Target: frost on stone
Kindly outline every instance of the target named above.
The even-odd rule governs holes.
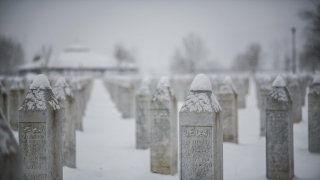
[[[73,94],[69,86],[66,82],[64,78],[63,77],[59,77],[57,81],[52,91],[53,91],[54,95],[55,95],[56,99],[61,100],[59,99],[63,100],[66,100],[68,98],[73,98]]]
[[[231,77],[227,76],[226,76],[223,81],[221,86],[220,89],[219,93],[222,94],[237,94],[236,88],[235,87],[232,81]]]
[[[272,87],[285,87],[286,85],[286,84],[283,78],[281,77],[283,76],[277,76],[272,85]]]
[[[18,148],[17,143],[14,138],[7,124],[1,116],[0,114],[0,156],[2,157],[5,155],[18,153],[19,150],[16,148]]]
[[[320,95],[320,74],[316,74],[314,78],[313,77],[313,82],[311,86],[310,85],[309,93],[312,94]]]
[[[159,101],[161,102],[166,101],[170,101],[171,97],[172,95],[173,97],[173,91],[170,86],[169,78],[165,77],[162,77],[159,81],[157,87],[153,96],[152,101]]]
[[[273,98],[274,100],[281,101],[288,101],[289,99],[289,94],[287,92],[285,87],[273,87],[270,93],[269,92],[269,96]]]
[[[216,113],[217,112],[221,111],[221,108],[214,94],[212,93],[210,99],[207,94],[208,93],[202,92],[190,91],[189,96],[188,94],[187,99],[181,109],[181,112],[189,111],[192,112],[199,112],[197,113],[204,112],[213,112],[213,109]],[[211,102],[210,100],[211,97]]]
[[[51,89],[51,88],[50,84],[46,76],[42,74],[40,74],[36,76],[33,81],[30,87],[30,89]]]
[[[194,79],[190,87],[190,91],[212,91],[212,86],[210,80],[206,75],[202,74],[198,74]]]
[[[30,110],[46,110],[46,109],[49,105],[54,110],[60,109],[60,107],[57,100],[52,92],[50,94],[48,99],[46,99],[45,95],[45,91],[41,89],[30,89],[26,96],[26,97],[24,102],[19,109],[20,110],[25,110],[23,111]]]
[[[144,94],[150,94],[150,81],[148,77],[146,77],[142,80],[139,90],[138,89],[137,94],[141,95]]]

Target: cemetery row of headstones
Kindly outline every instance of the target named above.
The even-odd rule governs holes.
[[[150,78],[144,78],[137,90],[135,98],[136,118],[136,149],[150,149],[151,165],[151,172],[165,174],[176,174],[178,168],[177,153],[178,145],[180,150],[180,179],[222,179],[223,169],[222,142],[229,142],[238,143],[238,117],[239,93],[231,78],[227,76],[223,79],[219,87],[213,88],[212,80],[204,75],[198,75],[191,84],[189,93],[179,113],[179,125],[177,114],[176,94],[170,84],[178,90],[180,86],[176,85],[172,79],[164,77],[159,80],[156,88],[152,88],[152,84]],[[280,75],[272,84],[271,77],[257,77],[255,79],[258,90],[258,102],[261,112],[261,123],[261,136],[266,136],[267,178],[272,179],[292,179],[294,175],[293,158],[293,124],[296,120],[294,111],[298,109],[293,103],[300,104],[307,91],[295,91],[299,86],[306,87],[308,83],[303,84],[294,77],[288,78],[287,83]],[[320,154],[320,77],[314,79],[309,92],[309,145],[309,150]],[[109,90],[115,87],[108,79],[105,84]],[[310,81],[307,77],[301,77],[306,81]],[[218,96],[215,98],[214,88]],[[179,146],[177,141],[179,131]]]
[[[14,78],[8,77],[0,79],[1,95],[2,105],[0,110],[1,118],[0,126],[6,126],[2,129],[10,129],[18,132],[19,136],[19,146],[16,151],[14,146],[10,146],[8,151],[12,150],[11,154],[7,153],[1,154],[0,173],[0,177],[7,177],[3,179],[63,179],[62,167],[67,166],[72,168],[76,168],[76,130],[83,130],[82,119],[92,87],[92,79],[87,77],[85,78],[67,78],[67,82],[64,77],[46,79],[47,77],[41,74],[37,76],[28,76],[20,78]],[[7,134],[7,136],[1,134],[0,140],[9,141],[7,137],[11,137],[12,137],[12,132],[7,130],[2,132]],[[11,167],[18,167],[13,176]],[[11,138],[9,143],[16,144],[14,138]]]
[[[143,78],[134,76],[129,78],[125,76],[109,76],[104,80],[105,85],[109,92],[113,101],[118,109],[122,114],[122,118],[132,118],[136,117],[135,105],[136,103],[135,97],[138,91],[143,80]],[[177,101],[185,101],[186,98],[189,92],[189,88],[193,80],[193,77],[188,75],[182,75],[180,76],[174,76],[169,79],[172,85],[171,89],[172,88],[176,94]],[[246,103],[245,98],[249,91],[249,76],[245,75],[230,75],[232,80],[234,89],[237,89],[237,99],[238,103],[237,108],[241,109],[246,107]],[[212,84],[213,91],[216,95],[220,91],[220,87],[223,86],[223,82],[226,75],[209,75],[209,78]],[[151,94],[154,93],[157,87],[157,84],[160,78],[156,77],[148,77],[150,92]]]

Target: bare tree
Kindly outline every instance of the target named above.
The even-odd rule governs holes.
[[[23,64],[24,60],[24,52],[20,43],[18,43],[9,38],[3,37],[5,36],[0,36],[0,74],[11,74],[16,73],[16,69],[19,65]]]
[[[320,4],[316,5],[315,3],[315,10],[312,9],[303,11],[300,13],[300,17],[308,22],[308,24],[305,30],[306,42],[303,48],[303,52],[300,55],[300,69],[309,71],[313,71],[313,72],[320,69]]]
[[[123,66],[125,62],[135,62],[135,57],[132,52],[131,52],[124,47],[121,43],[119,43],[115,45],[115,49],[114,56],[115,57],[117,61],[117,65],[120,73],[122,73],[123,70]]]
[[[254,43],[250,45],[249,46],[245,53],[237,55],[233,64],[233,69],[239,71],[249,71],[253,74],[257,71],[260,66],[261,68],[262,63],[262,59],[261,52],[262,52],[261,47],[258,43]]]
[[[171,66],[171,71],[177,73],[195,73],[197,69],[198,63],[206,59],[207,51],[203,40],[195,34],[192,33],[187,36],[183,38],[183,45],[182,50],[180,49],[176,49],[173,56]]]

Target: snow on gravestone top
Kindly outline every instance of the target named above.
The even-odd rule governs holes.
[[[203,74],[200,74],[196,76],[193,81],[190,87],[190,90],[193,91],[212,91],[212,86],[210,80],[207,76]]]
[[[51,89],[51,88],[50,84],[46,76],[42,74],[37,75],[34,79],[33,82],[30,86],[30,89]]]
[[[150,94],[150,86],[149,88],[150,83],[150,79],[147,77],[146,77],[142,80],[139,90],[138,89],[137,94],[141,95],[144,94]]]
[[[211,83],[208,77],[203,74],[198,74],[195,78],[191,85],[189,94],[187,97],[187,99],[181,109],[180,112],[190,111],[191,112],[214,112],[212,111],[218,112],[222,110],[218,101],[217,100],[216,96],[212,93],[211,94],[211,104],[209,97],[208,97],[206,92],[201,92],[202,91],[207,91],[212,92],[212,88]]]
[[[169,78],[164,76],[165,77],[162,77],[159,81],[157,85],[157,88],[166,87],[170,87],[170,83]]]
[[[171,97],[169,93],[170,92],[172,96],[173,94],[173,92],[171,88],[170,87],[170,82],[168,77],[162,77],[159,81],[157,85],[157,88],[153,96],[152,101],[157,101],[155,100],[162,101],[169,101]]]
[[[284,80],[281,76],[277,76],[272,85],[272,87],[285,87],[286,85],[285,81]]]
[[[223,81],[222,84],[222,86],[220,88],[220,93],[223,94],[237,93],[236,89],[230,76],[226,76]]]
[[[60,109],[58,102],[51,89],[51,87],[48,80],[46,76],[42,74],[40,74],[34,78],[33,82],[30,87],[30,89],[27,94],[25,100],[19,109],[20,110],[25,110],[23,111],[30,110],[46,110],[47,106],[51,106],[53,110]],[[50,90],[47,95],[43,90],[48,89]]]
[[[272,89],[270,93],[269,92],[269,96],[270,96],[274,99],[278,101],[287,101],[291,98],[290,97],[287,91],[286,90],[286,84],[284,80],[281,76],[277,76],[277,77],[274,81],[272,85],[273,88]]]
[[[67,100],[66,99],[67,95],[68,96],[72,98],[73,96],[73,94],[68,84],[66,83],[65,78],[61,77],[59,77],[56,83],[54,89],[53,87],[53,92],[55,95],[57,99]]]

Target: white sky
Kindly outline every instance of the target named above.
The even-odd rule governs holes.
[[[310,9],[315,5],[310,1],[246,1],[128,1],[68,1],[46,1],[0,2],[0,34],[12,37],[24,44],[29,61],[43,44],[53,44],[56,55],[63,49],[71,44],[77,39],[83,44],[100,53],[113,56],[114,44],[121,42],[127,47],[134,50],[143,73],[168,73],[170,61],[175,48],[181,46],[182,38],[192,32],[203,38],[209,51],[209,58],[218,60],[222,65],[229,66],[237,54],[243,52],[250,43],[256,42],[261,43],[265,59],[273,62],[273,44],[278,41],[280,54],[287,52],[291,56],[291,27],[297,27],[297,52],[301,51],[303,40],[302,30],[307,24],[298,17],[299,10]]]

